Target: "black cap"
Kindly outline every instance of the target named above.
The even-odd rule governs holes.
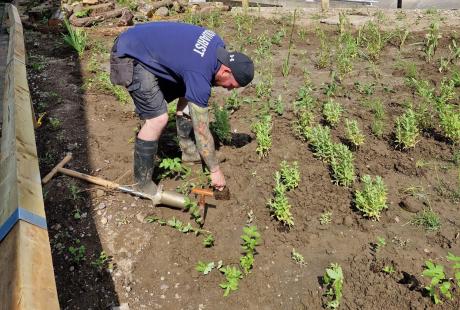
[[[217,50],[217,59],[223,64],[230,68],[235,79],[239,85],[243,87],[249,84],[252,80],[254,76],[254,65],[252,60],[246,55],[242,53],[236,52],[230,52],[220,46]]]

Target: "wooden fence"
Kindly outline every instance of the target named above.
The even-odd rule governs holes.
[[[47,229],[35,140],[33,114],[26,73],[23,30],[17,9],[12,5],[6,5],[6,11],[9,40],[4,81],[2,104],[3,121],[1,134],[0,161],[0,309],[35,309],[59,309],[49,239]]]

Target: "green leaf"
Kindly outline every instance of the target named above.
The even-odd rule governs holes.
[[[202,273],[205,275],[212,271],[212,270],[215,266],[214,262],[210,262],[208,263],[200,261],[197,264],[197,266],[195,268],[197,271]]]

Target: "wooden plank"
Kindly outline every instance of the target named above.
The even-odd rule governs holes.
[[[49,310],[59,309],[58,301],[55,283],[49,240],[47,231],[36,226],[19,220],[4,240],[0,244],[0,310],[51,309]]]

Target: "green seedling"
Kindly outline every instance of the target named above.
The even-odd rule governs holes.
[[[327,163],[331,162],[333,155],[333,151],[334,144],[331,137],[329,127],[320,125],[317,125],[311,129],[308,139],[311,145],[315,156]]]
[[[446,78],[442,78],[439,92],[439,96],[436,97],[436,100],[438,109],[449,102],[450,100],[455,99],[456,95],[455,88],[455,82]]]
[[[256,91],[256,96],[261,99],[265,99],[270,98],[272,92],[273,78],[271,75],[269,75],[265,77],[258,83],[257,83],[255,87]]]
[[[281,42],[282,40],[286,35],[286,30],[283,28],[281,28],[281,29],[274,33],[271,38],[271,43],[276,45],[281,46]]]
[[[364,216],[372,219],[379,220],[381,211],[387,208],[386,202],[387,198],[387,191],[382,179],[380,176],[376,176],[375,181],[369,175],[365,175],[360,179],[363,184],[363,190],[356,190],[355,195],[355,201],[357,209],[363,212]]]
[[[163,169],[164,171],[161,176],[162,179],[168,177],[176,178],[180,177],[183,178],[187,177],[190,173],[191,172],[190,168],[187,167],[183,165],[180,158],[163,158],[159,166],[159,168]]]
[[[338,123],[340,119],[340,117],[343,111],[343,109],[340,103],[336,102],[331,99],[328,100],[328,101],[324,103],[323,108],[323,115],[326,121],[333,127],[335,127]]]
[[[294,10],[291,27],[288,50],[287,57],[284,59],[282,67],[282,73],[283,77],[287,77],[289,75],[291,67],[290,60],[293,43],[293,35],[295,26],[296,14],[296,12],[298,11]]]
[[[261,119],[257,122],[253,124],[252,129],[256,136],[258,147],[257,145],[256,151],[261,158],[266,157],[272,145],[271,133],[272,129],[272,120],[270,114],[261,115]]]
[[[455,143],[460,142],[460,112],[458,107],[450,104],[446,104],[439,109],[440,126],[445,136],[451,140]]]
[[[336,309],[339,307],[342,296],[342,291],[344,278],[341,266],[336,263],[331,263],[329,269],[327,267],[323,277],[323,281],[326,291],[324,294],[329,299],[326,303],[326,307],[329,309]]]
[[[387,43],[393,35],[392,33],[386,33],[382,31],[380,25],[373,22],[369,20],[364,26],[359,29],[357,41],[359,45],[366,48],[368,58],[373,61],[378,60],[382,51]]]
[[[303,256],[299,253],[293,248],[291,253],[291,257],[293,261],[299,264],[304,265],[306,264]]]
[[[189,212],[191,217],[197,224],[201,226],[203,224],[203,220],[201,216],[200,209],[197,203],[189,198],[187,197],[186,196],[184,210]]]
[[[425,269],[422,274],[422,275],[431,279],[429,285],[425,287],[425,289],[436,305],[442,303],[440,296],[443,296],[448,299],[453,299],[450,291],[451,285],[450,281],[446,277],[444,270],[444,266],[435,264],[431,261],[425,261]]]
[[[81,194],[80,188],[74,183],[73,182],[69,184],[68,187],[71,199],[74,201],[77,201],[82,199]]]
[[[379,250],[385,246],[386,246],[386,242],[385,238],[381,237],[377,237],[377,241],[374,245],[374,250],[375,252],[379,252]]]
[[[211,234],[207,235],[203,240],[203,245],[207,248],[214,246],[214,244],[215,240],[213,235]]]
[[[293,125],[293,129],[294,135],[298,138],[302,140],[307,140],[311,133],[314,117],[313,113],[307,110],[302,110],[297,112],[296,115],[297,119],[294,121]]]
[[[265,34],[262,34],[257,37],[256,38],[256,46],[257,46],[255,50],[256,57],[256,61],[259,61],[268,58],[272,57],[271,56],[272,43],[269,37]]]
[[[317,27],[315,32],[320,42],[320,51],[317,57],[316,62],[316,66],[321,69],[323,69],[329,67],[331,62],[331,53],[332,53],[330,44],[327,39],[327,37],[325,33],[321,28]]]
[[[81,10],[75,13],[75,16],[79,18],[90,16],[88,15],[90,14],[92,10],[90,9],[84,9],[82,10]]]
[[[353,62],[358,54],[358,46],[356,40],[351,33],[346,32],[341,34],[339,39],[339,43],[338,50],[336,54],[336,66],[338,74],[341,79],[348,73],[352,71],[353,67]]]
[[[102,271],[106,266],[108,269],[112,269],[114,267],[110,264],[111,258],[103,251],[102,250],[98,258],[95,260],[91,262],[91,266],[96,268],[97,270]]]
[[[359,82],[355,82],[354,84],[355,88],[359,93],[363,95],[370,96],[374,94],[375,88],[375,84],[371,83],[362,84]]]
[[[299,89],[296,101],[295,100],[293,104],[296,111],[310,111],[315,107],[316,103],[316,101],[312,94],[313,90],[313,88],[309,85],[304,85]]]
[[[448,260],[454,263],[452,267],[452,268],[454,272],[454,276],[457,282],[456,282],[458,287],[460,287],[460,257],[448,252],[447,260]]]
[[[256,247],[260,244],[261,238],[256,226],[243,227],[243,234],[241,237],[242,241],[242,246],[244,254],[240,259],[240,265],[244,273],[248,274],[252,268],[254,263],[254,255],[257,254]]]
[[[286,161],[282,161],[281,163],[280,176],[281,181],[284,185],[287,191],[293,190],[294,189],[298,187],[300,182],[300,174],[298,166],[298,164],[295,160],[290,166]]]
[[[438,46],[439,41],[442,37],[440,33],[439,27],[439,23],[437,21],[433,21],[430,25],[430,27],[429,31],[426,35],[424,45],[425,43],[425,53],[427,62],[431,62],[432,59],[435,53]]]
[[[239,281],[242,277],[241,271],[236,267],[235,267],[226,266],[219,269],[225,276],[226,278],[226,282],[221,283],[219,286],[225,290],[224,295],[225,297],[229,295],[232,291],[234,291],[238,290],[238,287]]]
[[[49,117],[48,120],[52,130],[59,130],[57,129],[61,128],[62,122],[59,118],[55,117]]]
[[[230,111],[234,111],[238,110],[241,106],[243,100],[239,97],[238,92],[234,90],[232,90],[230,95],[226,100],[225,108],[229,110]]]
[[[345,122],[346,135],[348,140],[356,147],[358,147],[364,143],[364,136],[359,128],[356,120],[351,120],[346,119]]]
[[[391,274],[395,272],[396,271],[393,266],[394,265],[388,265],[382,268],[382,272],[386,273],[387,274]]]
[[[67,19],[65,19],[64,22],[65,27],[67,31],[67,34],[63,34],[63,38],[65,42],[66,43],[74,49],[75,49],[80,57],[82,56],[87,44],[87,34],[84,30],[80,29],[76,29],[72,27]]]
[[[83,262],[86,258],[85,257],[86,251],[86,247],[83,245],[79,245],[81,246],[72,246],[68,247],[68,252],[70,253],[72,262],[79,264]],[[78,245],[80,244],[80,240],[76,239],[76,244]]]
[[[415,146],[418,141],[417,139],[419,135],[419,129],[417,123],[417,118],[415,112],[410,108],[408,108],[405,113],[401,116],[397,117],[396,121],[395,130],[396,143],[399,147],[403,149],[407,149],[415,147]]]
[[[129,102],[130,95],[124,87],[117,85],[113,85],[110,80],[110,76],[108,72],[102,71],[96,76],[96,78],[88,85],[92,86],[95,82],[95,87],[103,90],[109,92],[109,93],[117,98],[117,100],[123,104],[125,104]]]
[[[206,275],[211,272],[214,267],[215,267],[215,263],[213,262],[205,263],[207,262],[198,261],[198,262],[195,268],[198,272],[202,273],[205,275]]]
[[[332,212],[328,211],[326,211],[322,213],[319,218],[320,225],[327,225],[331,223],[332,223]]]
[[[269,201],[267,205],[271,212],[272,216],[285,225],[289,227],[294,225],[293,217],[290,211],[291,207],[286,196],[286,187],[283,183],[281,178],[281,174],[277,171],[275,174],[275,186],[273,191],[274,197]]]
[[[343,186],[348,187],[352,185],[355,179],[355,174],[353,160],[354,160],[352,152],[343,144],[339,143],[333,145],[333,155],[331,161],[331,166],[334,180],[336,184]]]
[[[283,102],[282,97],[280,94],[278,97],[270,102],[271,107],[274,111],[276,113],[280,116],[283,115],[285,107]]]
[[[441,225],[440,219],[438,215],[431,209],[429,208],[425,208],[425,209],[417,213],[415,217],[410,221],[411,224],[424,227],[427,231],[436,231],[440,229]]]
[[[214,117],[215,117],[215,121],[211,123],[211,130],[216,134],[218,139],[223,143],[227,143],[231,142],[231,129],[230,125],[228,112],[227,109],[219,107],[216,103],[213,107]]]

